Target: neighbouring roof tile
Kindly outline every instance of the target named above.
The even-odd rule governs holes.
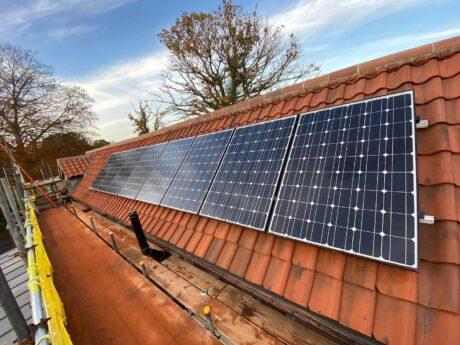
[[[307,306],[310,296],[312,286],[314,281],[315,273],[314,271],[300,267],[301,266],[291,265],[290,271],[284,294],[284,297],[293,302],[305,307]]]
[[[445,262],[460,265],[460,223],[453,221],[438,221],[432,225],[421,224],[419,228],[420,236],[420,255],[422,259],[434,262]]]
[[[275,257],[272,257],[269,263],[265,277],[263,281],[263,287],[279,295],[283,295],[286,285],[290,271],[291,262],[287,261],[281,260]]]
[[[416,323],[416,304],[384,295],[377,294],[374,323],[373,328],[373,334],[376,339],[382,343],[404,345],[411,345],[415,344]]]
[[[268,267],[270,259],[270,256],[254,252],[252,257],[245,275],[245,279],[251,282],[256,284],[261,285],[265,276],[266,271]]]
[[[322,273],[316,273],[311,294],[308,305],[311,310],[335,320],[338,320],[341,300],[343,282]]]
[[[349,256],[346,261],[344,273],[343,280],[353,284],[357,285],[373,290],[375,289],[377,274],[378,263],[373,261],[353,256]]]
[[[402,299],[413,302],[417,302],[417,285],[418,273],[414,271],[382,264],[378,264],[377,280],[376,285],[379,292],[386,295]]]
[[[81,156],[77,156],[57,159],[57,163],[63,174],[65,179],[69,180],[70,179],[79,177],[83,176],[89,163],[89,156],[83,155],[79,155]]]
[[[204,257],[206,260],[212,263],[216,263],[217,260],[226,242],[222,239],[216,238],[214,238],[211,243]]]
[[[460,317],[459,315],[424,307],[419,305],[417,308],[417,317],[416,332],[415,336],[417,345],[446,344],[458,344],[460,340]]]
[[[245,274],[251,258],[253,253],[253,251],[249,249],[239,246],[237,250],[230,266],[229,269],[230,272],[238,276],[243,277]]]
[[[287,261],[291,261],[293,255],[295,244],[295,242],[291,240],[282,238],[280,237],[276,237],[274,245],[272,251],[272,255],[282,260]]]
[[[376,294],[375,290],[372,290],[352,284],[344,282],[341,300],[339,322],[346,326],[356,330],[371,337],[373,328]]]
[[[271,254],[275,240],[275,236],[264,233],[260,233],[257,239],[254,249],[254,251],[260,254],[269,255]]]
[[[292,261],[293,264],[307,269],[314,270],[316,269],[317,258],[319,249],[316,247],[303,243],[297,242],[295,245]]]
[[[225,269],[229,269],[231,263],[235,255],[238,248],[238,244],[230,242],[226,242],[220,254],[216,263],[219,266]]]
[[[320,249],[317,261],[316,268],[317,271],[328,275],[336,279],[342,279],[343,274],[346,261],[347,257],[345,254],[335,251],[324,249]]]

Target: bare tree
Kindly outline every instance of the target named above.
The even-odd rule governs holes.
[[[23,49],[7,44],[0,44],[0,130],[17,151],[22,152],[29,146],[36,146],[45,136],[65,132],[80,132],[91,126],[96,117],[91,109],[93,101],[83,89],[75,86],[65,86],[52,76],[51,68],[39,62],[35,52]]]
[[[184,13],[170,29],[164,29],[157,35],[169,52],[169,64],[167,69],[160,74],[163,82],[159,92],[153,93],[156,100],[164,104],[171,113],[180,114],[184,116],[197,116],[259,95],[268,90],[306,78],[319,69],[315,64],[300,64],[301,49],[298,39],[293,35],[284,34],[282,27],[278,27],[259,17],[257,9],[246,13],[240,5],[235,5],[229,0],[223,0],[222,6],[210,13]]]
[[[147,101],[140,101],[138,107],[132,105],[134,111],[128,114],[128,119],[132,122],[135,129],[134,130],[138,135],[142,135],[159,129],[167,124],[165,117],[167,116],[167,112],[159,108],[155,108],[150,105]]]

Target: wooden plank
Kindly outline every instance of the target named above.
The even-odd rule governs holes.
[[[252,345],[261,344],[273,345],[284,343],[261,328],[257,326],[221,302],[209,295],[203,295],[200,288],[185,279],[175,272],[169,267],[163,265],[148,257],[143,256],[138,249],[133,243],[131,235],[124,230],[120,234],[121,226],[95,215],[94,212],[83,213],[77,211],[81,220],[89,225],[89,215],[98,220],[96,223],[98,233],[107,241],[109,232],[112,231],[116,237],[120,253],[134,265],[139,267],[140,260],[144,262],[150,276],[154,282],[178,301],[186,308],[203,319],[205,318],[203,311],[205,306],[210,306],[212,311],[213,318],[215,326],[219,333],[232,343]],[[169,261],[173,267],[177,266],[179,260],[174,258]],[[181,271],[184,275],[185,270],[181,268]],[[219,285],[214,282],[214,286]],[[195,278],[195,282],[199,281]]]

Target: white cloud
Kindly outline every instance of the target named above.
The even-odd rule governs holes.
[[[93,26],[81,25],[76,25],[78,26],[67,27],[49,30],[49,36],[53,38],[57,38],[60,39],[69,36],[74,35],[91,32],[97,29]]]
[[[58,1],[48,0],[27,0],[19,5],[12,1],[8,1],[8,4],[2,4],[3,9],[0,12],[0,33],[14,33],[16,29],[28,25],[37,20],[47,18],[58,15],[71,14],[74,16],[77,13],[88,15],[100,14],[111,11],[121,6],[137,0],[62,0]]]
[[[132,110],[131,103],[139,100],[148,99],[150,95],[147,91],[153,91],[159,86],[160,80],[156,75],[165,68],[167,61],[166,52],[162,51],[146,56],[110,66],[110,67],[80,80],[70,81],[70,83],[79,85],[85,89],[96,101],[94,109],[99,116],[99,119],[96,125],[99,129],[101,137],[107,140],[120,140],[134,136],[133,129],[127,118],[127,113]]]
[[[294,32],[299,34],[306,38],[310,38],[321,33],[331,34],[344,31],[350,27],[386,15],[390,13],[399,11],[414,4],[420,4],[420,1],[412,0],[343,0],[339,1],[335,0],[301,0],[286,11],[271,17],[271,20],[278,25],[283,25],[290,32]]]

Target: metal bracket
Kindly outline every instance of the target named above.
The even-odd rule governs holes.
[[[431,225],[435,223],[435,217],[431,215],[427,215],[422,212],[420,212],[419,215],[419,223],[423,224],[427,224]]]
[[[421,129],[428,128],[429,126],[429,121],[427,120],[422,119],[418,116],[415,117],[416,123],[416,129]]]

